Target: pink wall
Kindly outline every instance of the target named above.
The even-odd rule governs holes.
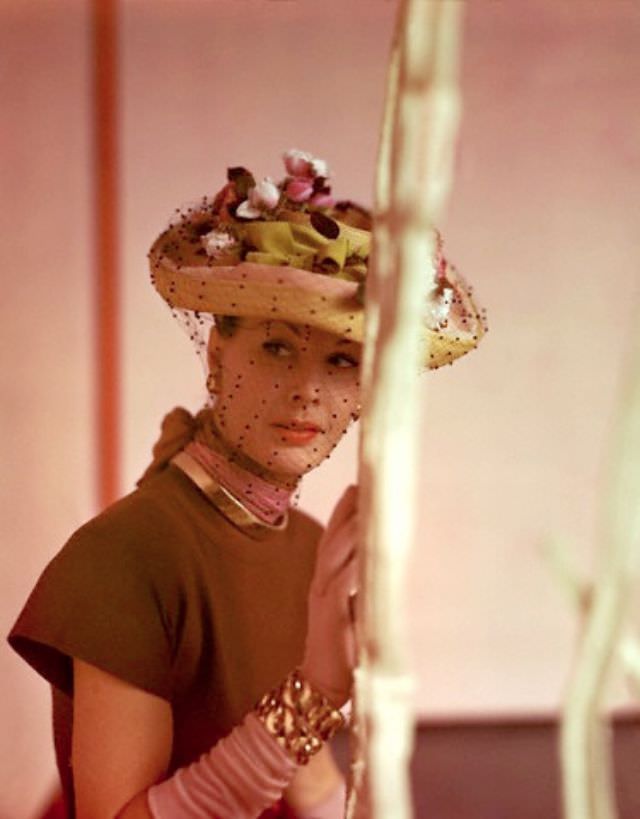
[[[4,638],[44,564],[78,523],[93,512],[92,431],[92,341],[89,221],[88,51],[85,2],[66,2],[64,15],[47,3],[0,4],[0,279],[2,283],[0,365],[2,396],[0,407],[3,472],[0,499],[0,629]],[[46,685],[3,643],[0,647],[0,760],[0,818],[7,819],[30,817],[43,804],[55,778],[51,740],[49,696]]]
[[[625,348],[640,301],[639,248],[640,112],[636,103],[640,89],[640,8],[633,3],[545,3],[532,6],[525,18],[517,3],[468,3],[464,82],[465,106],[460,157],[447,234],[456,262],[473,278],[489,310],[491,331],[482,349],[442,376],[426,401],[425,484],[429,499],[424,508],[425,554],[418,550],[414,589],[414,634],[424,642],[418,665],[424,685],[419,702],[426,708],[429,700],[445,711],[548,709],[561,698],[576,622],[540,557],[541,542],[550,535],[565,539],[572,559],[588,572],[595,562],[598,503],[604,480],[603,463]]]
[[[550,710],[560,702],[575,630],[574,618],[540,558],[539,543],[550,533],[566,538],[577,564],[588,571],[594,562],[598,495],[603,483],[603,460],[625,345],[640,294],[637,193],[640,163],[640,9],[635,3],[543,2],[527,6],[476,0],[468,4],[464,58],[464,115],[457,178],[445,234],[449,255],[472,281],[489,312],[491,331],[479,350],[449,369],[424,378],[424,428],[420,531],[411,574],[409,602],[421,714]],[[123,490],[129,489],[145,464],[161,415],[177,402],[196,409],[203,396],[198,362],[147,281],[145,251],[175,206],[219,187],[227,164],[247,163],[259,174],[279,173],[279,154],[288,147],[306,147],[331,161],[336,192],[369,202],[386,58],[395,4],[382,0],[299,2],[267,0],[129,0],[122,4],[123,300]],[[13,299],[2,299],[3,442],[7,455],[1,517],[3,538],[0,613],[6,632],[34,578],[71,529],[92,513],[91,299],[88,205],[88,93],[86,3],[67,0],[63,3],[0,3],[0,78],[0,106],[8,125],[0,133],[3,282],[10,281]],[[0,755],[6,760],[0,792],[0,817],[32,816],[52,777],[46,687],[3,647]],[[324,519],[342,483],[355,473],[355,436],[306,483],[301,502]],[[619,680],[615,701],[628,702]]]

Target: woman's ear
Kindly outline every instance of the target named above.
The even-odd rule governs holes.
[[[207,378],[207,390],[212,397],[216,395],[220,392],[221,358],[221,344],[223,340],[217,328],[213,325],[209,335],[207,349],[207,361],[209,372]]]

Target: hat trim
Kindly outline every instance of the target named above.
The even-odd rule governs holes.
[[[283,321],[310,326],[361,343],[364,339],[364,311],[357,297],[358,283],[288,266],[276,266],[245,262],[234,266],[176,267],[166,257],[152,261],[152,281],[156,289],[172,309],[184,309],[199,312]],[[461,332],[449,333],[421,327],[420,337],[424,366],[434,369],[450,363],[476,348],[483,332],[482,323],[478,322],[479,333],[475,337]]]

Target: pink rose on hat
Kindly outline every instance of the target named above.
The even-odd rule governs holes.
[[[330,193],[330,189],[326,188],[317,192],[310,198],[309,203],[315,207],[324,208],[332,207],[336,202]]]
[[[283,154],[283,159],[287,173],[293,177],[299,177],[312,179],[316,177],[323,177],[327,178],[330,174],[326,161],[315,157],[308,152],[296,149],[292,149]]]
[[[285,194],[290,201],[301,204],[306,202],[317,207],[330,207],[335,203],[330,194],[330,188],[325,184],[330,172],[325,160],[315,157],[309,152],[293,149],[283,154],[285,168],[291,178],[287,180],[285,187]]]
[[[287,184],[285,190],[286,195],[292,202],[301,203],[309,201],[313,194],[313,179],[305,177],[293,177]]]

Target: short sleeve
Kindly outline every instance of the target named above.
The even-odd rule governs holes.
[[[132,515],[126,506],[115,513],[99,517],[79,530],[47,567],[35,587],[9,636],[9,643],[32,667],[53,685],[68,694],[72,693],[72,658],[78,658],[158,696],[171,700],[173,674],[172,659],[174,655],[172,632],[175,573],[170,554],[163,545],[167,538],[156,510],[150,509]]]

